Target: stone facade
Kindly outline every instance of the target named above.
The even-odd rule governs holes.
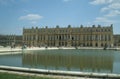
[[[114,46],[119,46],[120,48],[120,35],[116,34],[118,35],[114,35]]]
[[[9,46],[13,45],[18,46],[22,46],[22,36],[20,35],[0,35],[0,45],[3,46]]]
[[[47,26],[44,28],[37,28],[39,27],[33,28],[35,27],[29,28],[23,28],[23,40],[24,44],[26,44],[28,46],[51,46],[49,47],[57,46],[57,47],[61,46],[65,46],[69,47],[72,46],[79,47],[77,46],[86,47],[96,47],[113,46],[113,26],[112,24],[109,26],[101,27],[100,25],[96,26],[94,25],[91,27],[83,27],[83,25],[82,25],[79,27],[71,27],[71,25],[68,25],[68,27],[61,28],[58,26],[55,27],[57,28],[48,28]]]

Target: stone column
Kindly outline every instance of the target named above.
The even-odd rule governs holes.
[[[58,34],[56,34],[55,37],[55,45],[56,47],[59,46],[58,43]]]

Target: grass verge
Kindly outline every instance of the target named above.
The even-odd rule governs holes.
[[[48,78],[48,77],[39,77],[40,76],[20,75],[19,74],[17,75],[17,74],[4,73],[4,72],[0,72],[0,79],[53,79],[53,78]],[[55,79],[55,78],[54,79]]]

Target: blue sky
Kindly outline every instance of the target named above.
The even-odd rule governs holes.
[[[23,27],[27,28],[31,28],[32,26],[37,27],[35,26],[42,27],[46,27],[44,26],[52,27],[56,27],[56,25],[59,25],[61,27],[66,27],[70,24],[73,27],[77,27],[81,25],[81,24],[85,26],[86,27],[91,26],[94,24],[97,26],[99,24],[103,26],[108,26],[111,24],[113,24],[114,32],[114,34],[120,34],[120,30],[119,32],[120,26],[119,28],[120,22],[120,0],[0,0],[0,34],[16,34],[21,35]]]

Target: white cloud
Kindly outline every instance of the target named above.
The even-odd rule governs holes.
[[[107,15],[104,16],[111,17],[120,16],[120,11],[118,10],[114,10],[110,11]]]
[[[102,23],[110,23],[111,24],[116,22],[113,20],[111,20],[105,17],[97,17],[95,21],[93,22]]]
[[[36,24],[38,22],[36,21],[31,21],[32,24]]]
[[[120,9],[120,2],[118,3],[111,3],[110,5],[106,6],[101,9],[102,12],[109,10],[113,10],[111,9],[115,10]]]
[[[120,17],[120,0],[92,0],[94,1],[90,2],[90,4],[95,5],[102,5],[105,7],[102,7],[100,11],[102,14],[102,16],[96,17],[94,22],[99,23],[111,23],[109,24],[114,23],[115,23],[119,21],[120,19],[117,17]],[[103,5],[104,4],[106,5]]]
[[[43,17],[37,14],[27,14],[29,15],[22,16],[18,19],[23,20],[29,20],[33,21],[38,20],[43,18]]]
[[[44,17],[38,14],[28,14],[24,16],[20,16],[19,19],[19,20],[23,20],[28,21],[33,24],[36,24],[39,20],[43,18]]]
[[[119,22],[120,19],[117,17],[120,17],[120,11],[118,10],[112,10],[106,14],[102,15],[104,16],[96,17],[94,22],[97,23],[104,23],[105,25],[105,23],[109,24],[113,24]]]
[[[104,6],[106,7],[101,8],[101,12],[105,12],[108,13],[103,16],[111,17],[115,17],[120,15],[120,0],[115,0],[113,1],[111,2],[113,3],[109,3],[111,4]]]
[[[108,8],[115,9],[120,9],[120,2],[118,3],[112,3],[112,4],[108,6]]]
[[[101,12],[104,12],[110,9],[107,7],[103,7],[102,9],[101,7]]]
[[[110,3],[114,0],[95,0],[89,3],[95,5],[104,4]]]
[[[71,1],[73,0],[64,0],[62,1],[67,2]]]

